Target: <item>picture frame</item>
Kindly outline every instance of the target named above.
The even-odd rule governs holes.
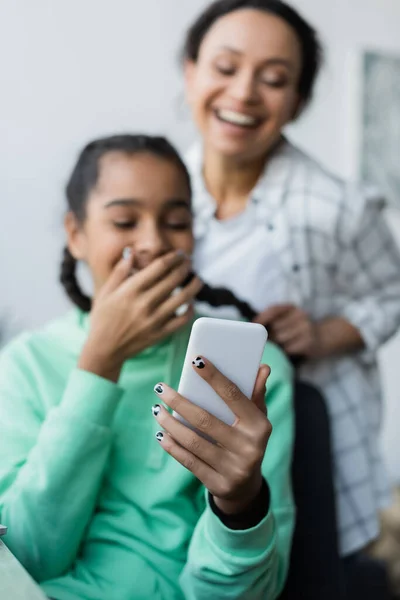
[[[379,188],[384,194],[390,204],[400,208],[400,56],[381,51],[368,50],[363,53],[361,66],[362,76],[361,96],[362,106],[360,150],[360,175],[363,180]]]

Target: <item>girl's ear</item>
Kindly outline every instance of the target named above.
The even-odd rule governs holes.
[[[70,252],[76,260],[85,260],[86,256],[86,237],[82,227],[73,213],[69,211],[65,216],[64,221],[64,226],[67,237],[67,245]]]

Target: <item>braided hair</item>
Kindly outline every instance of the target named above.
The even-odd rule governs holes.
[[[86,216],[86,207],[88,196],[98,181],[100,160],[106,153],[115,151],[123,152],[130,155],[140,153],[150,153],[175,163],[182,173],[191,195],[191,185],[189,173],[177,150],[165,138],[145,135],[137,135],[125,134],[113,136],[92,141],[82,151],[66,187],[66,194],[68,209],[82,223]],[[76,274],[77,262],[67,247],[64,247],[60,273],[60,281],[66,293],[71,301],[84,312],[90,312],[92,305],[92,299],[81,290]],[[229,290],[221,288],[212,288],[205,283],[197,296],[197,300],[204,302],[214,307],[225,306],[235,306],[246,320],[252,320],[257,313],[246,303],[240,300]],[[192,272],[185,282],[186,286],[194,276]]]
[[[236,307],[240,313],[242,317],[249,321],[253,320],[257,313],[248,303],[239,299],[229,290],[225,288],[218,288],[210,287],[208,284],[204,283],[202,288],[197,295],[196,299],[201,302],[204,302],[213,307],[230,306]],[[194,277],[193,273],[191,276]]]

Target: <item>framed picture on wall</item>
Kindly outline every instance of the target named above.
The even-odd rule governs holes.
[[[361,175],[363,179],[378,186],[385,194],[389,201],[400,208],[400,57],[378,52],[369,51],[364,53],[362,66],[363,78],[362,100],[363,104],[362,117],[361,148]]]

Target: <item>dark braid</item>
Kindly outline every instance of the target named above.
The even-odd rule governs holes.
[[[238,309],[242,317],[251,322],[257,314],[249,304],[237,298],[232,292],[225,288],[214,288],[205,283],[195,299],[201,302],[204,302],[213,307],[228,306],[232,306]]]
[[[231,306],[237,308],[243,318],[249,321],[253,320],[257,313],[248,303],[238,298],[229,290],[225,288],[215,288],[210,286],[205,282],[202,288],[196,297],[197,301],[206,303],[213,307]],[[190,273],[183,285],[184,286],[188,285],[195,276],[195,273]]]
[[[90,298],[84,294],[81,290],[76,277],[76,260],[72,255],[67,247],[63,250],[63,259],[61,264],[60,281],[71,301],[83,311],[88,312],[90,311],[92,302]]]

